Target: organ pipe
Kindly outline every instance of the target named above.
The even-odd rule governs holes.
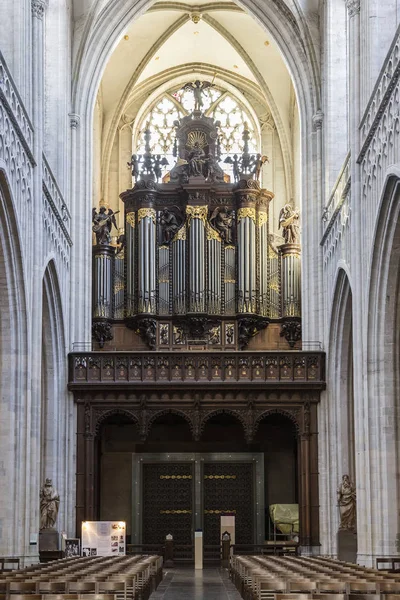
[[[238,260],[239,264],[238,273],[238,313],[256,313],[256,296],[257,292],[256,285],[256,233],[255,229],[256,213],[254,207],[244,207],[239,209],[238,214]]]
[[[126,240],[126,247],[125,251],[126,255],[126,316],[131,318],[135,313],[135,277],[136,259],[135,236],[136,227],[135,214],[133,211],[126,214],[125,232]]]
[[[139,274],[138,279],[138,312],[156,314],[156,214],[154,208],[142,208],[138,210],[138,270]]]
[[[189,271],[190,275],[189,284],[189,312],[194,313],[202,313],[206,312],[206,274],[205,269],[206,265],[205,256],[205,235],[207,214],[208,210],[207,206],[195,206],[187,205],[186,210],[188,218],[187,222],[189,230]]]
[[[282,275],[283,317],[301,317],[301,252],[299,244],[283,244],[280,248],[282,259]]]
[[[108,245],[95,245],[93,249],[93,320],[111,320],[113,317],[113,289],[114,273],[115,247]]]

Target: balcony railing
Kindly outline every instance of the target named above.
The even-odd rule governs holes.
[[[225,386],[249,385],[301,387],[316,387],[322,389],[325,385],[325,356],[323,352],[288,351],[284,352],[179,352],[118,352],[114,353],[100,352],[74,352],[69,355],[69,389],[96,387],[106,388],[113,387],[164,387],[173,385],[177,387]]]

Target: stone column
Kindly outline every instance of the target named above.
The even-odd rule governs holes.
[[[368,413],[368,406],[365,406],[365,398],[369,397],[364,392],[364,349],[366,345],[363,340],[365,302],[363,268],[363,208],[361,204],[361,176],[360,167],[357,162],[360,149],[360,138],[359,125],[361,120],[360,77],[360,0],[346,0],[349,23],[349,82],[349,124],[351,159],[351,209],[352,213],[351,228],[352,251],[351,260],[353,307],[358,307],[353,312],[354,384],[354,395],[355,447],[356,463],[355,484],[357,489],[358,547],[358,556],[357,561],[361,564],[369,564],[371,559],[371,531],[372,519],[369,490],[370,486],[369,460],[368,455],[369,448]],[[332,507],[337,503],[332,497]]]
[[[48,4],[48,0],[32,0],[31,4],[32,14],[32,121],[34,129],[33,150],[36,166],[33,173],[33,196],[31,222],[31,228],[33,256],[33,269],[31,297],[32,305],[38,315],[42,315],[43,289],[43,167],[42,161],[44,124],[44,14]],[[30,406],[30,413],[27,417],[27,430],[30,437],[30,443],[26,447],[29,453],[27,460],[30,465],[30,479],[25,492],[27,511],[26,520],[29,525],[30,533],[36,533],[39,528],[39,496],[41,473],[46,477],[52,478],[58,488],[57,473],[49,472],[47,461],[41,450],[42,444],[41,420],[42,400],[41,396],[42,376],[42,318],[32,319],[31,338],[30,367],[31,399],[27,398],[27,406]],[[25,554],[36,554],[37,546],[29,547],[29,540],[26,540]]]

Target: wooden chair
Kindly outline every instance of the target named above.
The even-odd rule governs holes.
[[[36,583],[36,594],[65,594],[67,590],[67,585],[65,581],[47,581],[38,580]]]
[[[7,583],[7,588],[6,593],[14,595],[15,594],[36,594],[36,582],[32,581],[21,581],[13,580],[8,582]]]
[[[96,581],[67,581],[67,592],[74,594],[97,594],[96,585]]]
[[[363,594],[379,594],[379,584],[372,581],[368,582],[364,581],[358,581],[354,581],[348,582],[347,586],[347,590],[348,594],[352,595]],[[378,591],[377,589],[378,586]]]
[[[345,582],[335,580],[335,581],[318,580],[317,585],[318,593],[326,595],[327,594],[345,594],[347,590]]]
[[[311,594],[317,592],[317,586],[316,582],[304,580],[292,580],[288,582],[288,587],[287,591],[291,593],[293,592],[298,593],[306,593]]]

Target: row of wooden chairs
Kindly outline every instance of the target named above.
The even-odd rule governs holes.
[[[0,574],[0,600],[4,595],[4,600],[27,600],[19,596],[27,596],[29,600],[35,600],[43,597],[47,600],[56,600],[52,597],[57,596],[57,600],[77,600],[74,596],[84,596],[85,600],[146,600],[157,587],[162,578],[162,558],[158,556],[128,556],[124,557],[95,557],[64,559],[43,565],[34,565],[25,569]]]
[[[312,598],[316,600],[343,600],[344,597],[368,594],[368,600],[374,600],[374,596],[384,595],[385,600],[395,600],[394,596],[399,595],[396,600],[400,600],[400,576],[392,573],[386,573],[354,564],[316,557],[239,556],[233,555],[231,559],[230,574],[235,585],[245,600],[305,600]]]

